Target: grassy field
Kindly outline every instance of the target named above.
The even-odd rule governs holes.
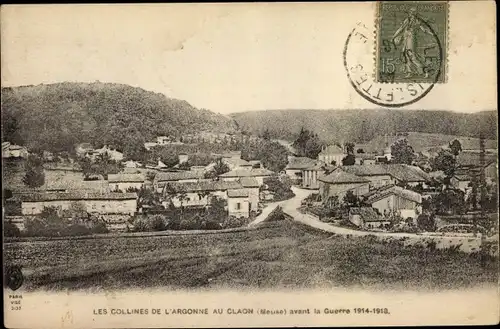
[[[351,286],[377,288],[453,288],[497,282],[497,264],[493,261],[481,262],[475,257],[449,251],[428,251],[416,248],[403,248],[396,243],[381,243],[370,237],[356,238],[346,238],[316,231],[291,221],[286,220],[281,222],[267,223],[254,230],[238,232],[178,236],[119,237],[106,239],[61,240],[5,243],[4,256],[8,262],[22,265],[25,278],[24,289],[119,289],[135,287],[206,288],[235,288],[244,287],[267,288],[307,288]]]

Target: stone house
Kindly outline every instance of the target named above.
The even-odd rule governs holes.
[[[342,201],[347,192],[351,191],[354,195],[359,196],[368,193],[370,181],[368,179],[351,174],[340,168],[337,168],[330,173],[323,175],[318,178],[319,184],[319,192],[323,201],[327,200],[331,197],[338,197],[339,201]]]
[[[245,189],[237,189],[233,190],[227,190],[228,200],[228,216],[241,217],[248,218],[250,211],[249,192]]]
[[[361,165],[343,166],[342,169],[347,172],[367,179],[370,181],[370,187],[375,189],[386,185],[401,183],[405,183],[411,186],[415,186],[420,184],[425,188],[430,180],[430,176],[418,167],[404,164],[378,164],[374,165]]]
[[[126,192],[129,188],[133,188],[138,190],[144,185],[145,179],[145,175],[141,173],[137,173],[129,174],[122,173],[118,174],[109,174],[108,177],[109,190],[114,192],[117,191]]]
[[[19,196],[21,203],[21,211],[23,215],[37,215],[41,213],[45,207],[57,207],[61,210],[65,210],[70,209],[71,205],[77,202],[85,205],[86,211],[90,213],[107,214],[112,214],[135,215],[137,208],[137,193],[101,193],[93,192],[71,191],[73,192],[51,193],[38,193],[24,194]]]
[[[328,165],[335,163],[338,166],[342,164],[342,159],[346,156],[346,152],[340,147],[336,145],[331,145],[327,146],[324,146],[321,151],[318,155],[318,160]]]
[[[390,225],[390,221],[386,218],[382,217],[374,208],[368,207],[353,207],[349,209],[349,221],[358,227],[362,229],[371,229],[382,228],[387,225]]]
[[[317,189],[319,188],[319,184],[318,177],[320,177],[324,172],[326,167],[325,166],[323,162],[317,160],[316,164],[307,168],[302,170],[302,181],[301,186],[302,188],[311,189]]]
[[[397,213],[404,219],[409,218],[416,219],[422,212],[422,195],[413,191],[394,185],[388,185],[376,190],[371,191],[363,196],[365,203],[370,205],[374,208],[378,210],[379,213],[387,215],[391,213]]]
[[[2,145],[2,158],[24,158],[28,157],[28,151],[26,147],[12,144],[9,142],[3,142]]]
[[[253,168],[248,170],[246,169],[238,169],[232,170],[219,176],[223,181],[238,181],[242,178],[247,177],[252,177],[258,182],[259,186],[262,186],[265,178],[273,176],[275,173],[269,170],[260,168],[256,169]]]
[[[318,160],[313,159],[305,157],[288,156],[288,163],[285,168],[285,172],[288,177],[296,184],[302,185],[302,180],[303,170],[315,166]]]
[[[247,190],[248,192],[248,197],[250,205],[250,211],[258,211],[259,209],[260,193],[259,188],[260,186],[258,180],[253,177],[242,177],[239,181],[243,188]]]
[[[168,183],[172,183],[176,182],[181,183],[186,183],[191,182],[193,183],[198,181],[204,179],[204,172],[196,170],[194,171],[187,171],[165,172],[158,172],[155,177],[153,184],[154,187],[157,192],[162,192],[164,187]]]

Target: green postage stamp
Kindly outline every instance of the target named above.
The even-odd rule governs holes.
[[[377,39],[375,53],[376,58],[375,77],[377,82],[400,83],[446,83],[447,73],[448,1],[384,1],[377,3],[377,22],[376,27]]]

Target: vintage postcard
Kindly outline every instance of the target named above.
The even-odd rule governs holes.
[[[1,7],[1,102],[4,325],[9,328],[127,328],[462,325],[495,324],[499,322],[498,130],[495,4],[491,1],[402,1],[394,2],[68,5],[7,5]]]

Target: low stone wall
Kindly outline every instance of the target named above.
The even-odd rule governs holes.
[[[127,230],[127,226],[132,226],[128,224],[131,217],[130,215],[116,214],[112,214],[114,215],[103,215],[101,216],[104,220],[106,222],[106,226],[110,232],[126,232]]]
[[[433,232],[417,234],[409,233],[403,233],[381,232],[354,230],[350,229],[353,231],[353,236],[363,235],[368,236],[373,236],[380,240],[399,240],[403,242],[405,246],[416,245],[420,245],[425,247],[429,247],[433,245],[436,249],[443,249],[456,248],[465,253],[472,253],[481,250],[482,240],[480,235],[474,236],[474,234],[461,233],[433,233]],[[318,216],[308,212],[306,213],[319,220]],[[362,233],[360,234],[354,234],[356,233]]]
[[[465,234],[460,236],[461,235],[450,235],[452,236],[444,235],[416,234],[415,233],[415,237],[409,237],[404,240],[405,245],[416,245],[420,244],[424,246],[429,246],[435,244],[435,249],[442,249],[457,248],[461,251],[467,253],[471,253],[480,251],[482,241],[480,237],[475,237],[472,235]]]

